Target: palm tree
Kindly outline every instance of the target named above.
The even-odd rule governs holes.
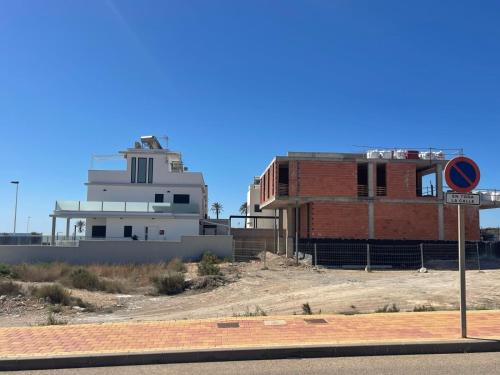
[[[82,233],[86,225],[84,221],[82,220],[78,220],[76,224],[76,228],[77,228],[79,233]]]
[[[223,206],[222,204],[218,202],[214,202],[211,207],[211,211],[215,213],[216,215],[216,219],[219,219],[219,215],[223,210]]]
[[[243,202],[245,203],[242,203],[239,209],[239,211],[241,214],[246,216],[248,211],[248,209],[247,202]],[[247,220],[246,219],[244,220],[245,230],[247,227]]]

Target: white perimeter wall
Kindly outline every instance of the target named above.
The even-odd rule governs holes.
[[[72,264],[94,264],[98,263],[115,264],[140,263],[154,263],[168,261],[176,257],[186,260],[199,260],[205,251],[211,251],[221,258],[232,256],[232,236],[185,236],[179,242],[159,241],[94,241],[88,240],[80,241],[78,247],[23,245],[18,246],[12,245],[0,245],[0,263],[15,264],[23,263],[56,262],[64,262]]]

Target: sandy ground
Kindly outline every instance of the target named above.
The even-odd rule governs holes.
[[[267,263],[268,269],[263,269],[263,263],[243,263],[224,269],[232,282],[213,290],[204,292],[188,292],[175,296],[119,295],[78,290],[72,290],[72,294],[98,306],[98,312],[84,312],[68,309],[58,315],[70,324],[108,322],[135,320],[153,320],[186,319],[231,316],[255,310],[256,305],[269,315],[302,313],[302,304],[309,303],[313,312],[332,313],[371,313],[387,304],[396,304],[401,311],[411,311],[417,305],[431,305],[437,309],[456,309],[458,305],[458,271],[428,269],[427,274],[414,271],[376,271],[369,273],[361,270],[315,269],[307,265],[294,266],[286,265],[282,257],[270,255]],[[500,261],[483,271],[467,270],[467,289],[468,307],[475,309],[500,309]],[[30,308],[11,309],[8,313],[2,312],[0,319],[0,326],[12,326],[43,323],[47,318],[48,308],[33,301],[24,301]]]

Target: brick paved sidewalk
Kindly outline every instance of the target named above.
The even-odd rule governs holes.
[[[20,327],[0,328],[0,359],[15,358],[121,353],[131,353],[219,348],[238,348],[309,345],[362,344],[373,342],[415,342],[456,340],[460,338],[459,327],[459,312],[445,312],[371,314],[347,316],[339,315],[294,316],[247,318],[225,318],[201,320],[161,321],[122,323],[34,327]],[[500,311],[473,311],[468,313],[469,338],[500,339]]]

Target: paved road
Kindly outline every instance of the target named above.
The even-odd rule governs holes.
[[[152,375],[160,374],[165,375],[194,375],[198,374],[209,375],[213,374],[224,375],[244,374],[249,375],[276,375],[281,374],[291,375],[364,374],[383,374],[428,375],[437,374],[441,375],[474,374],[500,374],[500,353],[478,353],[474,354],[421,355],[403,356],[356,357],[261,361],[222,362],[212,363],[180,364],[137,366],[75,369],[17,372],[5,372],[5,374],[20,375],[52,375],[139,375],[143,374]]]

